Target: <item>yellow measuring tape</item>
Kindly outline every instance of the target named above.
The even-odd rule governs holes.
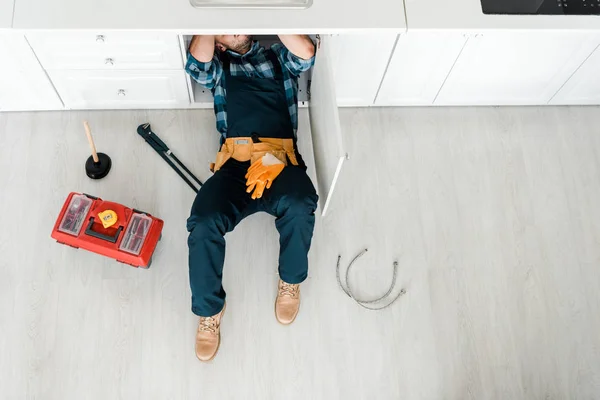
[[[104,228],[108,228],[114,225],[118,220],[117,213],[112,210],[105,210],[105,211],[98,213],[98,215]]]

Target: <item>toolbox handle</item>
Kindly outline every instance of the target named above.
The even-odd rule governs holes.
[[[113,243],[117,242],[119,236],[123,229],[123,226],[120,226],[117,230],[114,236],[107,235],[93,231],[92,227],[94,223],[94,217],[90,217],[89,222],[85,231],[85,234]]]

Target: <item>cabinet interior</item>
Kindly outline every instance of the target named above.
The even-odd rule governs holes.
[[[212,93],[207,89],[202,86],[186,75],[191,89],[191,101],[194,106],[200,108],[212,108],[213,104],[213,100]],[[312,69],[302,74],[301,74],[298,80],[298,102],[301,107],[306,106],[310,96],[309,87],[312,77]],[[275,43],[280,42],[276,35],[253,35],[254,40],[258,40],[263,47],[268,48]],[[185,59],[187,59],[187,51],[193,35],[185,35],[183,38],[183,48]]]

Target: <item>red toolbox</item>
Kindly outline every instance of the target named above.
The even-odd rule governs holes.
[[[151,263],[153,253],[160,238],[164,222],[144,212],[129,208],[117,203],[105,201],[96,197],[80,193],[69,193],[56,222],[51,237],[60,243],[83,249],[106,256],[136,267],[148,268]]]

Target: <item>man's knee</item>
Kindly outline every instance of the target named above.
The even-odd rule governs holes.
[[[280,214],[305,215],[313,216],[317,207],[318,197],[316,193],[314,191],[305,193],[297,192],[289,193],[282,198],[279,204],[280,208]]]
[[[222,236],[233,229],[234,223],[234,217],[223,211],[219,210],[210,211],[206,210],[193,213],[187,220],[187,229],[190,234],[190,238],[195,237],[201,238],[199,237],[211,236],[217,234]]]

